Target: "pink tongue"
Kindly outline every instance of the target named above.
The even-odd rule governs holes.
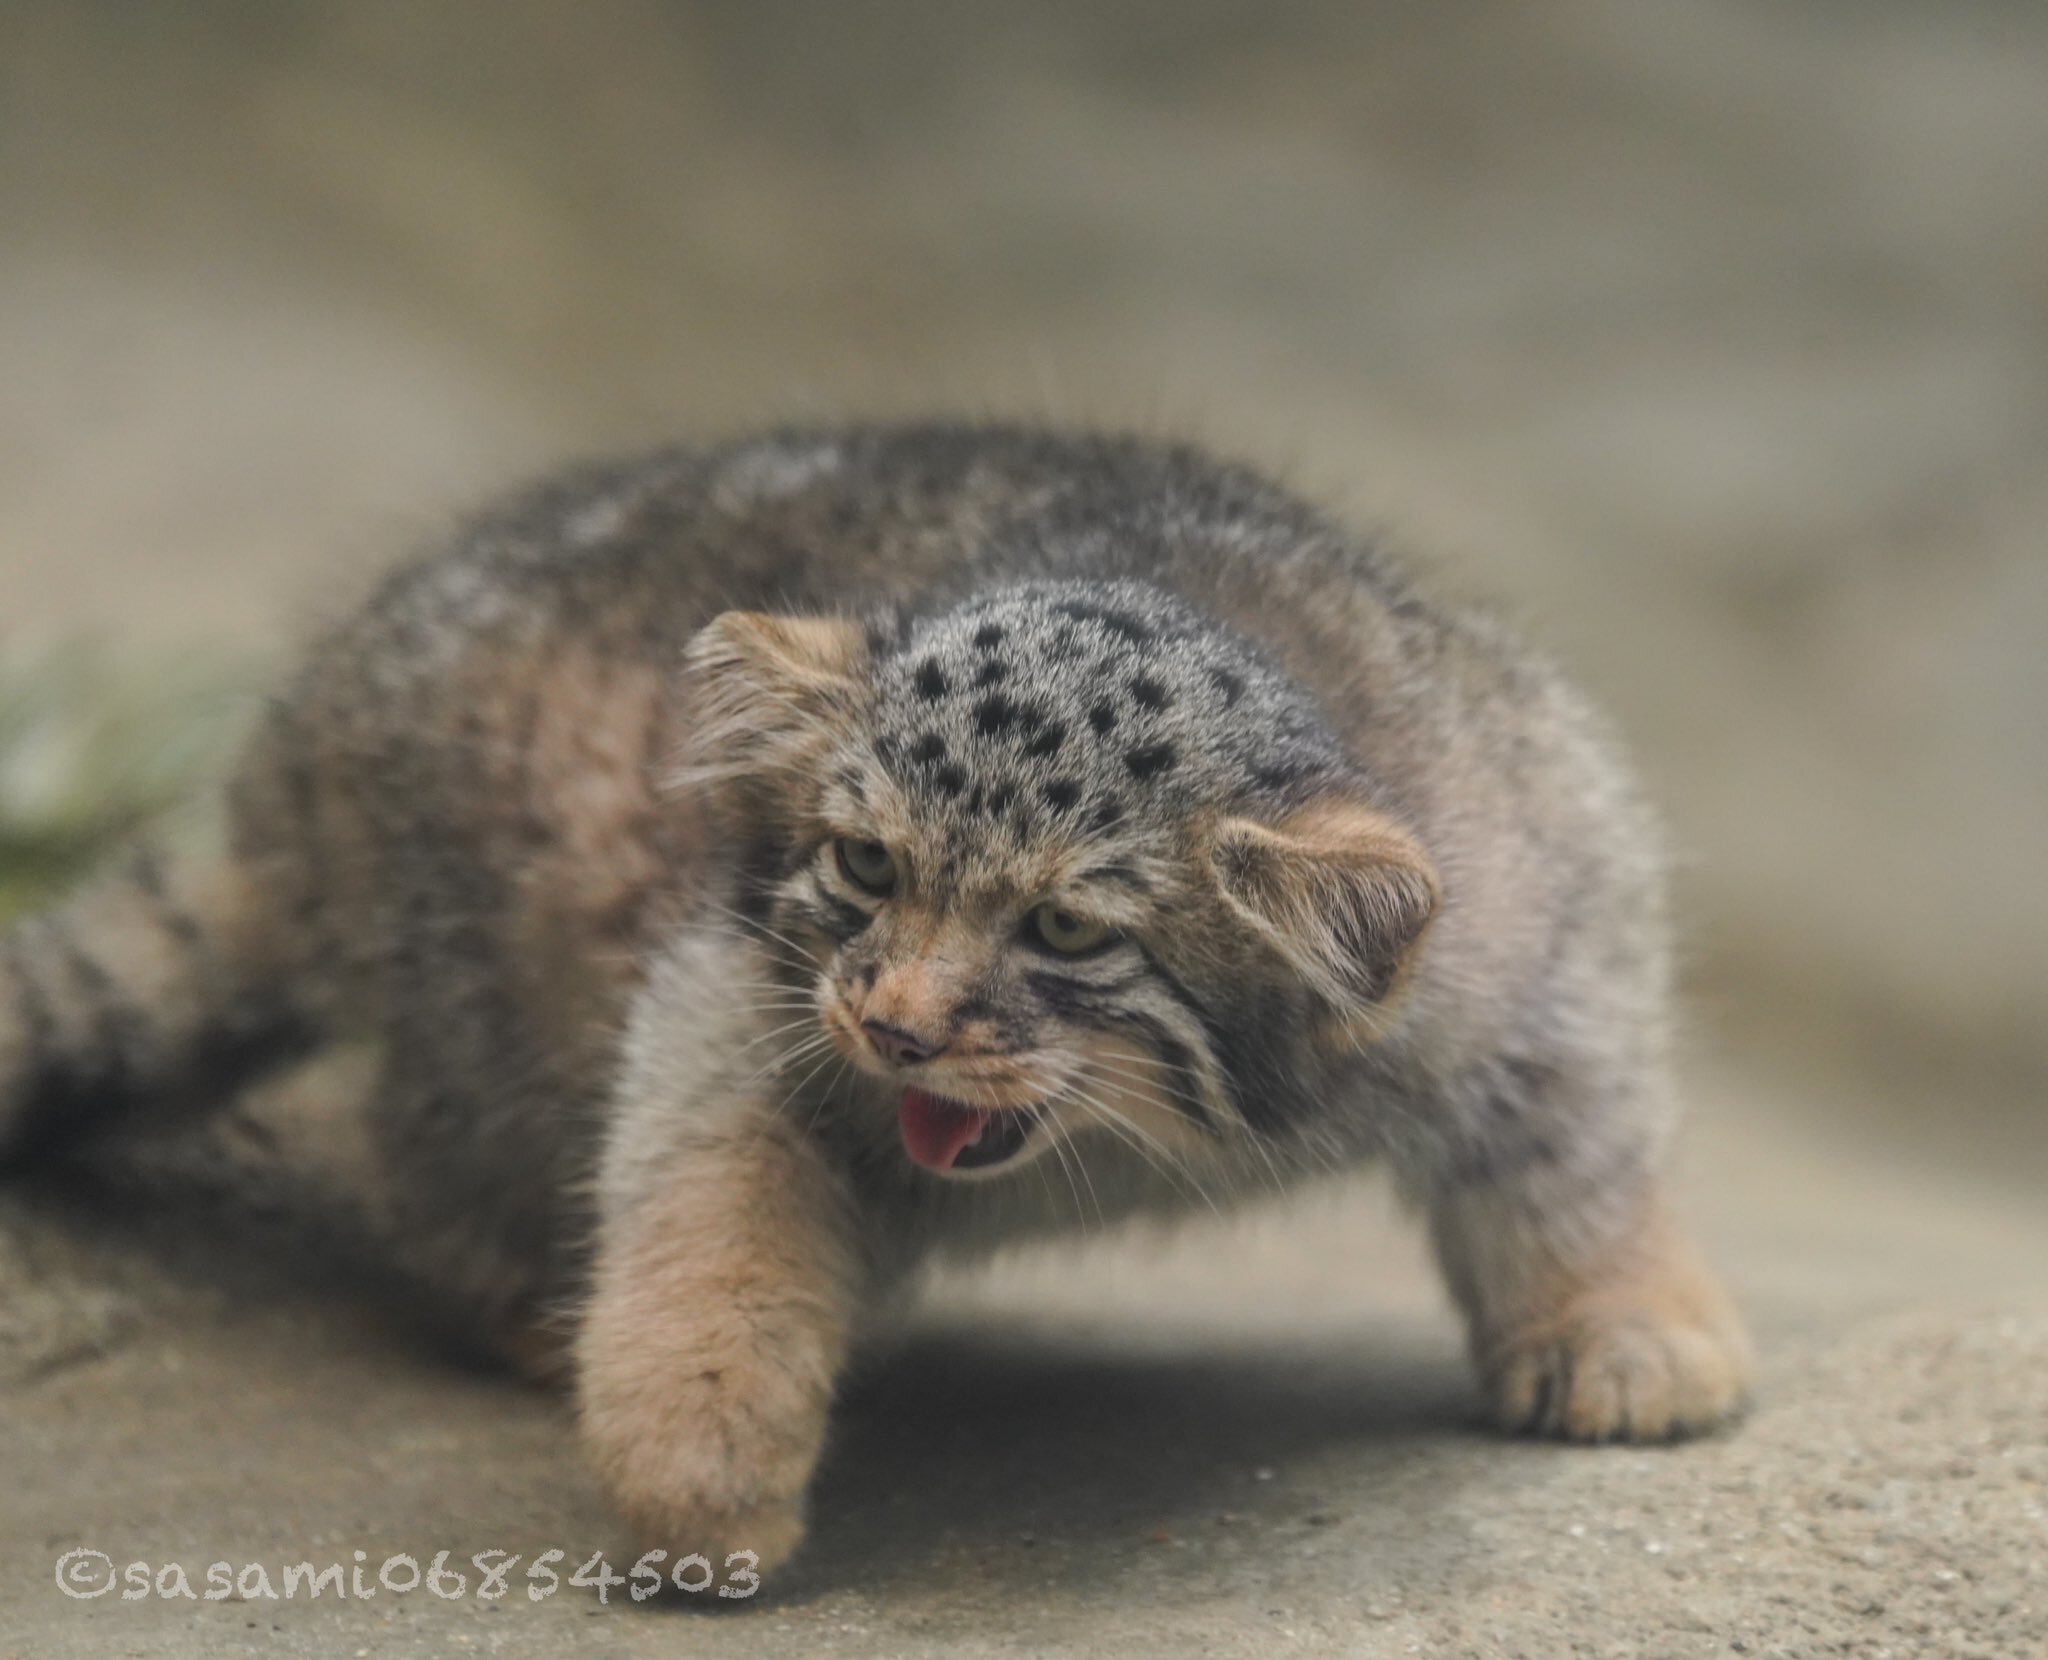
[[[899,1129],[904,1148],[914,1161],[933,1170],[948,1170],[964,1148],[976,1138],[988,1115],[956,1104],[914,1087],[906,1090],[899,1105]]]

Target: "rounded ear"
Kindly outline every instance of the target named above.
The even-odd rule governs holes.
[[[1434,864],[1413,838],[1364,802],[1339,798],[1313,803],[1273,826],[1242,818],[1223,819],[1214,827],[1209,856],[1225,905],[1287,959],[1340,1015],[1363,1015],[1392,996],[1440,902],[1440,884]]]
[[[869,649],[862,625],[845,618],[780,616],[766,613],[733,611],[719,615],[692,639],[685,653],[685,711],[690,730],[675,781],[686,785],[794,765],[824,737],[842,731],[864,705]]]

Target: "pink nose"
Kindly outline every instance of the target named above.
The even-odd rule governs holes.
[[[908,1031],[871,1018],[862,1022],[862,1029],[870,1044],[879,1055],[893,1064],[901,1066],[911,1066],[930,1060],[943,1051],[944,1043],[930,1044]]]

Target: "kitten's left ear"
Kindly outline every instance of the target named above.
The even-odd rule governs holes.
[[[1274,826],[1236,817],[1217,824],[1210,845],[1210,860],[1226,905],[1282,954],[1342,1016],[1364,1015],[1393,994],[1440,902],[1440,884],[1434,864],[1415,839],[1362,801],[1337,797],[1312,803]]]
[[[685,653],[685,716],[690,732],[678,777],[683,782],[729,777],[797,763],[819,735],[840,729],[857,714],[865,699],[869,649],[863,625],[849,619],[733,611],[718,616],[693,638]]]

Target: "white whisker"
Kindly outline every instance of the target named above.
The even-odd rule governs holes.
[[[1062,1097],[1078,1104],[1184,1195],[1181,1177],[1212,1211],[1221,1216],[1220,1208],[1191,1165],[1126,1114],[1121,1112],[1076,1082]]]

